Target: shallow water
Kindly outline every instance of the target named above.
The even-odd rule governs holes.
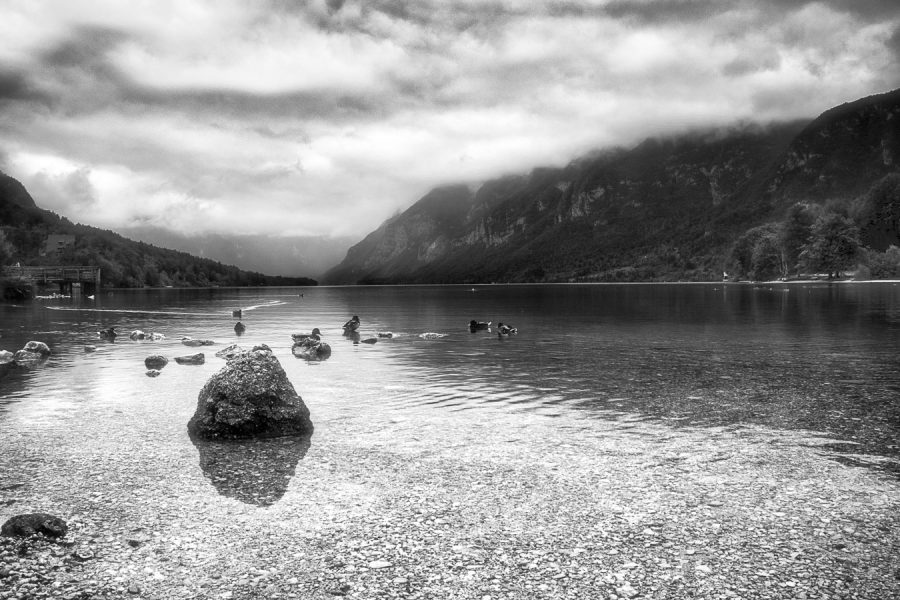
[[[601,420],[629,415],[662,421],[674,427],[752,423],[774,428],[813,430],[834,437],[833,450],[897,457],[900,448],[900,285],[886,283],[754,286],[733,284],[697,285],[448,286],[114,291],[95,299],[47,300],[0,307],[0,347],[14,351],[32,339],[46,342],[54,352],[47,362],[32,368],[11,370],[0,379],[0,423],[21,432],[65,428],[71,419],[94,418],[97,436],[108,428],[131,427],[144,436],[170,436],[189,448],[185,426],[203,383],[225,363],[213,354],[233,342],[247,348],[263,342],[271,347],[314,415],[358,396],[362,413],[385,405],[397,410],[466,411],[489,418],[492,410],[523,411],[550,418],[575,411]],[[291,332],[309,332],[317,326],[334,350],[328,361],[308,362],[291,355]],[[145,377],[144,357],[157,353],[171,358],[204,351],[207,363],[198,367],[169,364],[158,378]],[[354,314],[360,315],[362,339],[388,330],[394,335],[369,346],[342,336],[341,324]],[[165,334],[162,341],[130,341],[126,335],[133,330]],[[215,340],[215,346],[190,348],[180,343],[182,336]],[[494,322],[492,330],[470,333],[466,324],[472,319]],[[502,338],[495,331],[500,320],[518,328],[518,335]],[[98,339],[97,331],[114,326],[122,333],[114,342]],[[232,311],[240,307],[247,331],[236,336]],[[97,352],[85,353],[85,344],[97,345]],[[307,448],[290,451],[302,458]]]

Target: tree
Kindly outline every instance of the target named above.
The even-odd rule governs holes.
[[[732,249],[728,263],[731,271],[736,278],[747,278],[756,280],[777,277],[783,274],[784,268],[779,243],[779,231],[776,224],[767,224],[747,230],[735,243]]]
[[[754,280],[772,280],[786,275],[786,267],[783,259],[783,255],[776,230],[769,230],[759,237],[753,249],[751,261],[751,268],[750,277]]]
[[[797,203],[789,208],[784,222],[781,223],[779,230],[779,244],[785,269],[785,275],[792,271],[799,275],[800,261],[800,254],[804,246],[809,243],[811,228],[816,218],[813,208],[808,205]]]
[[[855,265],[860,247],[859,231],[855,224],[848,218],[835,213],[831,213],[819,217],[811,227],[809,243],[805,244],[800,254],[801,260],[806,268],[814,272],[825,272],[831,278],[840,276],[840,272]]]

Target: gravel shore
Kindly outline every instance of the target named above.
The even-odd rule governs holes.
[[[549,414],[498,406],[474,410],[390,405],[370,397],[335,395],[328,405],[316,405],[298,388],[311,407],[317,431],[293,470],[278,467],[288,488],[257,504],[217,493],[216,483],[264,494],[273,480],[267,459],[246,459],[227,483],[203,472],[185,428],[196,398],[150,399],[124,410],[101,404],[84,406],[77,420],[0,421],[0,519],[27,512],[48,512],[62,517],[71,528],[63,542],[0,538],[0,600],[49,598],[248,599],[253,598],[616,599],[883,599],[900,598],[900,481],[875,469],[839,463],[826,445],[836,441],[810,432],[785,432],[756,427],[700,428],[627,416],[601,418],[572,410]]]

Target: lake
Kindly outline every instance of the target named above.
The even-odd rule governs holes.
[[[338,394],[357,394],[368,402],[429,406],[442,411],[476,410],[490,403],[552,417],[562,411],[584,411],[600,419],[625,412],[643,415],[673,424],[723,424],[744,422],[821,431],[862,446],[866,452],[897,456],[900,452],[900,286],[895,283],[782,285],[702,284],[491,286],[332,287],[296,289],[162,290],[116,291],[90,299],[56,299],[0,308],[0,347],[14,351],[32,339],[45,341],[55,353],[45,366],[9,375],[1,382],[0,419],[19,419],[24,414],[64,420],[87,404],[130,404],[130,397],[147,393],[193,401],[201,385],[222,363],[213,353],[231,342],[247,347],[265,342],[274,350],[301,395],[314,407]],[[205,366],[189,368],[171,364],[156,381],[143,381],[143,360],[148,354],[185,355],[196,351],[179,344],[183,336],[213,339]],[[290,333],[307,331],[318,326],[334,349],[330,360],[313,364],[292,357]],[[363,338],[389,330],[395,337],[367,346],[342,337],[341,324],[355,313],[361,317]],[[130,341],[126,335],[133,330],[163,333],[164,341]],[[471,333],[466,326],[471,319],[494,322],[492,331]],[[97,331],[114,325],[122,335],[113,343],[98,339]],[[518,335],[500,339],[495,332],[501,320],[518,328]],[[243,308],[244,336],[234,334],[232,310]],[[96,354],[84,354],[85,344],[98,345]],[[426,332],[441,334],[436,340],[419,337]]]
[[[900,284],[888,283],[750,284],[517,285],[114,290],[91,299],[45,299],[0,307],[0,347],[14,352],[31,339],[46,342],[54,352],[43,365],[7,372],[0,381],[0,489],[5,489],[0,518],[25,509],[61,512],[85,531],[99,530],[91,544],[125,534],[98,519],[111,507],[137,531],[165,528],[164,521],[212,507],[224,516],[208,521],[221,530],[226,515],[262,526],[274,510],[286,524],[299,507],[315,502],[317,515],[298,525],[293,542],[321,535],[337,512],[346,520],[398,492],[386,478],[408,481],[421,503],[452,488],[457,498],[473,489],[494,490],[484,498],[518,498],[520,477],[495,489],[484,477],[461,491],[457,486],[471,474],[458,468],[422,479],[440,460],[487,461],[535,470],[535,478],[558,474],[568,460],[579,485],[598,475],[595,459],[627,480],[630,470],[689,463],[692,446],[715,462],[757,450],[725,450],[745,432],[762,435],[792,462],[777,469],[821,469],[822,481],[895,481],[900,450]],[[225,363],[213,353],[231,344],[270,346],[312,414],[316,431],[310,440],[221,446],[192,444],[185,429],[202,386]],[[145,590],[173,576],[162,565],[153,577],[110,553],[108,565],[92,567],[119,585],[138,580]],[[291,335],[316,327],[333,349],[331,357],[316,363],[293,357]],[[387,331],[394,335],[369,345],[343,336],[341,325],[354,314],[360,316],[362,339]],[[227,597],[252,575],[204,581],[210,597]],[[212,542],[194,541],[203,556],[245,565]],[[144,358],[159,353],[171,360],[156,378],[145,376]],[[471,589],[471,598],[494,593],[507,583],[499,574]],[[654,445],[616,455],[627,434],[652,438]],[[204,365],[177,365],[172,358],[204,351]],[[164,334],[163,341],[130,341],[131,330]],[[213,346],[190,348],[180,342],[184,336],[215,341]],[[418,572],[412,567],[385,582],[412,581]],[[469,332],[468,322],[492,321],[491,331]],[[555,597],[551,588],[529,588],[528,597]],[[354,574],[373,585],[380,566]],[[497,336],[499,321],[518,328],[516,335]],[[115,342],[98,338],[98,330],[119,328]],[[237,336],[232,311],[239,309],[246,332]],[[397,563],[397,541],[378,549]],[[421,574],[421,589],[446,590]],[[375,455],[392,457],[383,466],[366,466]],[[537,535],[517,520],[517,535]],[[856,578],[863,592],[874,590],[873,582]],[[532,494],[563,494],[559,490],[534,488]],[[257,547],[281,547],[260,537]],[[343,570],[333,581],[352,581]],[[631,505],[618,497],[615,511]],[[712,486],[709,475],[696,485]],[[469,506],[485,501],[472,495]],[[176,543],[166,554],[184,550]]]

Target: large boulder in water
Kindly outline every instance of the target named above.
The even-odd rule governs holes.
[[[205,439],[239,439],[283,436],[288,435],[310,435],[313,431],[309,410],[288,379],[280,363],[267,347],[259,347],[232,358],[221,370],[212,376],[199,393],[196,412],[187,425],[190,435]]]

